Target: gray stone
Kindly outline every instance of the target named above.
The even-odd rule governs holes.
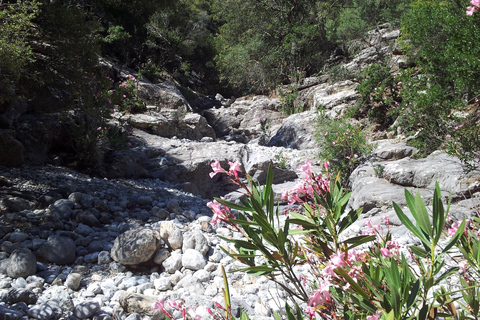
[[[76,253],[76,246],[74,241],[71,238],[55,235],[49,237],[46,243],[40,246],[37,252],[38,256],[50,262],[61,265],[71,264],[75,261]]]
[[[60,199],[51,204],[49,208],[53,214],[57,214],[61,219],[68,220],[70,219],[72,215],[74,204],[73,202],[67,199]]]
[[[110,252],[106,251],[102,251],[98,253],[98,264],[101,265],[108,264],[113,261],[110,255]]]
[[[166,291],[171,289],[172,288],[172,284],[170,279],[165,277],[160,277],[162,278],[156,279],[154,281],[154,286],[156,290],[162,291]]]
[[[37,296],[30,290],[29,290],[22,288],[14,288],[9,291],[7,296],[8,302],[14,304],[12,303],[24,302],[27,304],[35,304],[37,301]]]
[[[163,313],[160,310],[152,311],[152,305],[158,301],[157,298],[135,293],[126,293],[121,297],[120,301],[120,305],[124,311],[131,314],[134,313],[138,313],[143,317],[147,316],[152,318],[152,320],[160,320],[165,318]]]
[[[143,319],[141,315],[137,313],[133,313],[131,314],[124,319],[126,320],[141,320]]]
[[[136,265],[150,260],[159,248],[161,243],[159,233],[153,229],[145,228],[140,228],[138,229],[130,230],[120,235],[115,239],[114,244],[111,250],[111,257],[117,262],[123,265]]]
[[[98,301],[89,300],[80,303],[74,307],[73,314],[76,318],[80,319],[84,319],[92,317],[93,315],[99,311],[101,306],[98,302]]]
[[[54,317],[55,313],[54,309],[47,304],[43,304],[39,305],[35,305],[31,307],[28,311],[28,315],[29,317],[41,320],[48,320]]]
[[[19,311],[10,309],[3,305],[0,305],[0,319],[3,320],[17,320],[21,319],[24,315],[24,313]]]
[[[165,242],[172,250],[176,250],[181,248],[183,244],[183,235],[180,229],[178,229],[176,225],[171,221],[166,221],[161,223],[160,228],[160,236]]]
[[[102,225],[101,223],[93,213],[88,211],[81,211],[76,215],[75,220],[78,223],[84,224],[91,227],[99,227]]]
[[[204,255],[207,253],[210,247],[209,246],[208,241],[205,237],[200,230],[196,229],[191,232],[186,232],[183,236],[183,241],[182,250],[185,254],[186,249],[194,249],[200,252]]]
[[[163,263],[162,265],[167,273],[173,274],[174,273],[182,268],[182,254],[178,251],[174,251]]]
[[[74,308],[74,305],[71,297],[70,296],[67,288],[62,286],[53,286],[44,290],[42,294],[38,300],[38,304],[47,304],[57,313],[63,314],[64,313],[72,312]]]
[[[29,237],[30,236],[26,233],[22,232],[15,231],[17,232],[13,232],[8,235],[8,240],[14,243],[21,242],[22,242],[28,239]],[[7,240],[6,238],[5,240]]]
[[[199,270],[204,268],[206,264],[206,260],[202,253],[194,249],[187,249],[184,253],[182,257],[182,264],[185,268],[193,270]]]
[[[8,265],[6,270],[9,277],[14,278],[22,277],[25,278],[36,273],[37,265],[37,261],[34,254],[30,250],[23,248],[14,250],[9,259]]]
[[[170,252],[166,249],[164,248],[160,248],[155,254],[153,259],[155,263],[160,265],[170,256]]]
[[[78,273],[70,273],[67,277],[65,281],[65,286],[75,291],[79,289],[81,282],[82,279],[82,275]]]

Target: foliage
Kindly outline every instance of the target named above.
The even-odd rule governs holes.
[[[16,95],[17,84],[21,77],[27,72],[26,68],[34,59],[33,53],[29,40],[37,34],[33,20],[38,13],[39,9],[39,4],[36,0],[22,1],[20,0],[15,3],[0,3],[0,101],[0,105],[9,100],[13,100]]]
[[[383,23],[390,23],[395,26],[399,26],[401,15],[408,11],[410,1],[404,0],[352,0],[345,4],[328,22],[328,27],[329,37],[343,43],[363,37],[366,32]]]
[[[328,83],[333,84],[337,82],[354,79],[357,75],[348,70],[347,68],[342,65],[333,65],[335,66],[328,67],[326,71],[326,73],[328,76]]]
[[[292,86],[277,86],[277,90],[280,96],[280,101],[282,112],[283,114],[288,115],[303,112],[303,106],[301,103],[295,102],[299,94],[299,91],[296,84]]]
[[[285,194],[283,198],[300,207],[291,207],[285,222],[280,219],[279,210],[273,203],[272,170],[268,171],[266,184],[262,186],[256,185],[249,176],[241,171],[238,162],[230,163],[230,169],[226,172],[217,160],[212,165],[211,178],[219,173],[226,174],[233,183],[241,187],[246,197],[240,205],[217,198],[208,204],[214,213],[212,224],[221,222],[241,233],[243,238],[222,238],[232,244],[235,249],[224,248],[225,252],[246,266],[237,270],[256,275],[263,275],[274,281],[293,297],[292,301],[303,301],[296,315],[290,307],[286,307],[287,319],[302,319],[304,315],[311,319],[319,317],[323,319],[431,319],[435,318],[452,319],[474,319],[479,316],[480,304],[478,297],[480,256],[478,231],[480,226],[480,219],[455,221],[448,215],[450,205],[444,208],[440,187],[436,183],[430,213],[419,193],[414,195],[405,189],[405,197],[409,212],[408,216],[397,204],[393,204],[398,219],[416,239],[419,244],[402,248],[389,232],[390,223],[388,217],[382,218],[385,225],[374,225],[368,220],[362,235],[348,238],[342,235],[360,216],[362,209],[346,211],[349,195],[341,187],[338,180],[329,180],[327,166],[325,177],[311,173],[311,163],[307,162],[298,170],[305,178],[297,183],[295,189]],[[308,264],[308,272],[298,273],[294,271],[296,265]],[[449,283],[457,283],[461,286],[455,290],[445,287],[445,279],[450,279]],[[450,253],[456,245],[464,257],[461,263],[457,254]]]
[[[359,77],[360,83],[356,88],[357,92],[359,92],[361,96],[360,108],[359,112],[365,114],[372,121],[376,123],[381,124],[384,128],[388,128],[395,120],[391,111],[398,107],[402,100],[399,94],[398,86],[401,84],[391,72],[389,67],[384,63],[382,64],[372,64],[363,71]]]
[[[469,139],[465,148],[466,154],[457,153],[462,147],[450,148],[450,152],[459,155],[467,162],[477,155],[469,146],[479,143],[478,130],[478,124],[475,120],[476,114],[470,112],[468,104],[473,102],[480,93],[480,62],[478,58],[480,50],[477,44],[480,39],[480,19],[479,15],[467,16],[465,12],[466,2],[449,0],[450,1],[417,1],[413,2],[410,13],[402,19],[403,45],[415,59],[418,69],[406,71],[403,76],[402,94],[403,102],[398,112],[400,124],[408,133],[418,133],[414,142],[421,150],[421,154],[426,154],[440,147],[445,138],[455,136],[454,129],[464,124],[463,133],[468,133]],[[459,144],[463,143],[460,138]]]
[[[324,23],[319,5],[304,0],[296,1],[291,0],[274,2],[264,0],[258,1],[249,0],[245,1],[234,0],[222,1],[214,1],[215,18],[219,23],[219,33],[216,39],[217,56],[216,62],[224,80],[229,82],[232,87],[236,86],[240,93],[260,92],[273,88],[280,82],[288,79],[288,76],[298,71],[305,71],[318,70],[324,59],[330,52],[332,45],[326,38]]]
[[[353,122],[353,118],[341,117],[331,119],[325,116],[325,110],[321,110],[317,119],[316,130],[316,139],[319,149],[319,158],[329,160],[331,171],[335,173],[340,173],[344,180],[341,182],[346,186],[350,174],[370,152],[373,147],[367,142],[365,133],[358,124]]]

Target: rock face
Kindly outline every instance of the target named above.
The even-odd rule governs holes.
[[[144,228],[127,231],[116,238],[111,251],[111,257],[117,262],[123,265],[136,265],[150,260],[159,248],[160,244],[160,235],[155,230]]]

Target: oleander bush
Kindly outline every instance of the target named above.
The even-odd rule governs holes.
[[[265,185],[260,186],[241,170],[238,162],[231,162],[228,172],[216,160],[212,165],[211,178],[217,174],[226,174],[232,182],[242,189],[246,197],[240,205],[218,198],[207,204],[213,211],[212,225],[220,223],[242,234],[242,238],[221,238],[231,244],[223,250],[242,265],[238,270],[254,275],[262,275],[277,283],[290,297],[283,316],[289,319],[438,319],[475,319],[479,316],[480,304],[479,300],[480,252],[478,248],[480,219],[476,217],[455,221],[449,215],[449,203],[445,208],[440,188],[436,183],[431,207],[427,207],[419,194],[414,195],[405,190],[409,214],[393,203],[396,214],[401,222],[416,239],[413,245],[399,244],[390,232],[389,218],[384,216],[382,225],[374,225],[368,220],[361,235],[346,237],[346,231],[360,216],[362,209],[353,210],[346,208],[351,193],[344,191],[339,182],[339,177],[331,178],[327,163],[323,175],[311,172],[311,162],[307,162],[298,169],[303,178],[293,189],[282,196],[290,205],[286,218],[275,203],[272,189],[273,175],[270,167]],[[212,319],[234,319],[229,311],[228,282],[225,286],[225,306],[217,304],[217,311],[206,310]],[[199,307],[190,313],[184,312],[183,319],[200,319]],[[308,272],[298,273],[297,266],[308,265]],[[155,309],[165,309],[164,300]],[[240,319],[248,319],[244,312]],[[177,302],[173,301],[170,305],[176,307]],[[277,313],[275,319],[282,319]]]

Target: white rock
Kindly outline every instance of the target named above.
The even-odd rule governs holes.
[[[185,268],[193,270],[198,270],[202,269],[206,266],[206,262],[205,258],[202,254],[202,253],[194,249],[187,249],[183,255],[182,260],[182,264]]]

